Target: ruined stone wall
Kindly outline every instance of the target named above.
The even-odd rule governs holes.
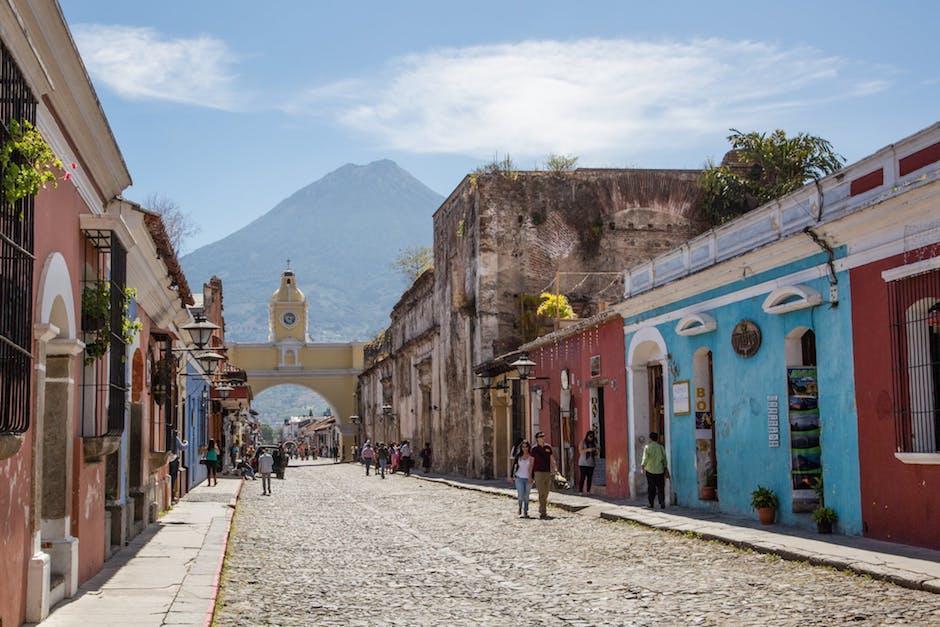
[[[523,342],[523,300],[550,288],[557,272],[621,272],[624,268],[659,254],[694,235],[691,223],[698,196],[698,171],[654,170],[579,170],[565,173],[527,172],[482,175],[466,178],[435,214],[435,301],[440,327],[442,426],[450,437],[438,458],[445,470],[473,476],[493,477],[494,424],[488,396],[472,389],[478,384],[473,372],[476,365],[517,348]],[[612,289],[600,294],[606,282],[562,282],[560,291],[579,301],[620,300],[619,278],[611,276]]]

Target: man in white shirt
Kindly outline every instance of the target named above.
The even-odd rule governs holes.
[[[258,470],[262,477],[262,481],[263,495],[271,495],[271,475],[273,471],[274,464],[274,460],[268,449],[264,449],[258,459]]]

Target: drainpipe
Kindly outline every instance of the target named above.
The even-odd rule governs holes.
[[[831,308],[838,306],[839,299],[838,284],[838,279],[834,265],[834,252],[830,244],[818,234],[814,231],[812,227],[805,227],[803,230],[817,246],[819,246],[827,255],[827,264],[829,276],[829,303]]]

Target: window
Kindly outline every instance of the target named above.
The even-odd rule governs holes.
[[[30,386],[32,363],[31,347],[34,222],[34,202],[31,196],[12,203],[0,196],[0,304],[0,412],[0,433],[13,434],[23,433],[28,429],[31,403]],[[0,141],[8,140],[7,125],[11,120],[35,122],[36,104],[29,87],[7,48],[0,42]]]
[[[892,361],[894,369],[893,384],[896,442],[898,453],[940,453],[940,348],[940,268],[925,272],[888,282],[888,288],[892,338]]]

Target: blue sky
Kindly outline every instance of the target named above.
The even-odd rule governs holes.
[[[624,2],[309,2],[60,0],[134,178],[128,197],[140,200],[155,192],[175,199],[202,227],[188,249],[216,240],[255,219],[292,192],[344,164],[392,158],[438,192],[446,196],[467,171],[508,152],[519,167],[535,167],[551,152],[579,155],[579,165],[614,167],[698,167],[725,152],[727,129],[805,131],[825,136],[850,162],[940,119],[940,2],[906,2]]]

